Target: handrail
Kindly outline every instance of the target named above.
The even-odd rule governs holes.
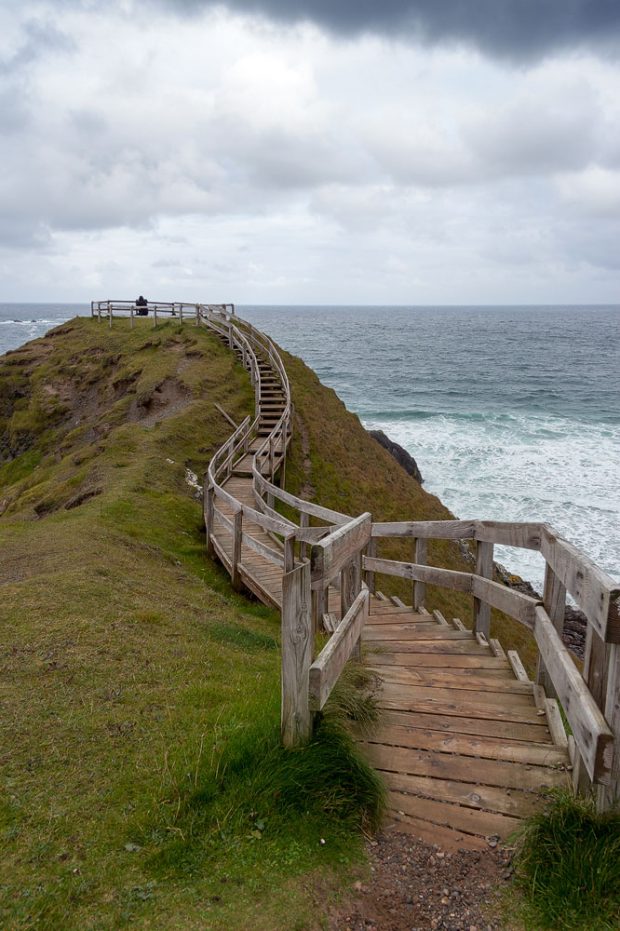
[[[620,795],[620,587],[587,557],[545,523],[468,520],[372,522],[371,515],[350,516],[286,492],[282,486],[293,411],[290,386],[285,366],[274,343],[248,322],[237,319],[232,304],[218,305],[148,302],[154,313],[191,311],[197,323],[206,325],[238,351],[255,389],[255,416],[247,416],[215,453],[206,472],[204,506],[208,547],[213,553],[213,531],[216,518],[232,537],[232,554],[221,552],[222,559],[229,568],[234,586],[240,585],[243,543],[283,570],[282,617],[282,730],[284,743],[293,744],[309,737],[313,710],[321,709],[346,660],[357,648],[377,572],[411,580],[413,608],[423,605],[427,583],[471,594],[474,604],[474,631],[483,643],[490,633],[490,608],[498,608],[530,629],[540,652],[537,682],[558,696],[574,734],[576,786],[598,785],[600,807],[610,807]],[[493,580],[495,544],[540,551],[546,564],[543,598],[532,598]],[[224,488],[240,454],[248,454],[263,422],[263,383],[260,366],[266,366],[278,380],[283,406],[276,422],[254,448],[250,471],[256,507],[245,504]],[[582,676],[577,670],[561,640],[567,592],[571,594],[587,618],[586,654]],[[472,540],[476,570],[465,572],[428,565],[426,558],[428,540]],[[313,663],[314,634],[326,608],[327,590],[338,575],[342,620],[325,648]],[[412,539],[416,556],[411,563],[377,558],[377,543],[383,539]],[[136,306],[132,301],[91,301],[91,314],[99,319],[129,312],[132,322]],[[272,536],[274,548],[243,529],[244,518]],[[299,523],[285,517],[273,508],[276,500],[298,511]],[[309,527],[310,518],[324,523]]]

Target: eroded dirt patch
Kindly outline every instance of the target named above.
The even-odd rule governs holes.
[[[511,851],[498,848],[481,851],[459,850],[452,853],[395,831],[386,831],[369,842],[370,875],[354,884],[351,900],[330,912],[328,931],[481,931],[508,931],[512,927],[499,914],[499,897],[512,875]]]
[[[139,422],[145,426],[151,426],[179,413],[191,403],[192,397],[191,391],[176,378],[170,377],[162,381],[152,392],[149,396],[133,400],[129,412],[129,421]]]

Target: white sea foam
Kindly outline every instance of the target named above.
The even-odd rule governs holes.
[[[544,520],[579,547],[614,577],[620,579],[620,469],[620,438],[617,430],[601,425],[578,423],[562,418],[524,415],[477,418],[444,416],[416,420],[382,419],[366,423],[368,427],[382,429],[408,450],[416,459],[426,481],[424,487],[437,495],[458,517],[521,521]],[[498,547],[496,559],[539,586],[542,582],[543,564],[540,555],[533,552]]]

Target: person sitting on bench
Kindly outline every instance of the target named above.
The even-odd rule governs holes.
[[[148,303],[147,299],[140,295],[135,303],[137,308],[138,308],[137,315],[142,316],[148,316]]]

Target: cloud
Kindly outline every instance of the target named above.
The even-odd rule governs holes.
[[[284,22],[312,21],[339,34],[357,34],[365,32],[416,39],[424,43],[466,43],[491,54],[513,58],[534,58],[558,49],[585,46],[613,49],[620,35],[620,5],[614,0],[380,0],[240,0],[225,0],[225,6],[238,12],[263,15]],[[212,5],[208,0],[163,0],[173,10],[192,11]]]

